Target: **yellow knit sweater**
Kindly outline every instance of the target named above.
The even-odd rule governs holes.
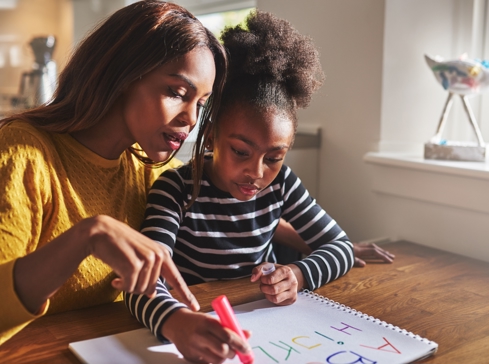
[[[80,265],[73,275],[48,302],[43,312],[36,316],[27,311],[17,297],[13,282],[13,268],[16,259],[32,252],[46,244],[84,218],[100,214],[108,215],[126,223],[135,229],[139,229],[144,213],[147,192],[154,180],[163,170],[144,167],[138,160],[127,151],[117,160],[107,160],[89,150],[67,134],[57,134],[41,131],[23,122],[14,122],[0,128],[0,345],[34,319],[45,314],[75,309],[113,301],[121,298],[121,294],[110,286],[114,277],[110,268],[96,258],[88,257]],[[181,163],[175,159],[163,168],[174,168]]]

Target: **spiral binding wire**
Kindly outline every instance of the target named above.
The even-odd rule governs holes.
[[[433,346],[437,346],[436,343],[404,329],[402,329],[397,326],[391,324],[369,315],[361,312],[343,304],[341,304],[324,296],[318,294],[307,289],[305,289],[298,293],[312,298],[315,300],[347,313],[353,314],[353,315],[383,326],[420,341]]]

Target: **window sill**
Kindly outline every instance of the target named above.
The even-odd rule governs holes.
[[[371,165],[372,172],[372,188],[374,192],[462,209],[470,210],[489,214],[489,163],[427,160],[420,156],[396,153],[380,152],[369,152],[364,157],[365,162]]]
[[[368,163],[379,165],[389,166],[410,169],[435,173],[439,173],[462,176],[469,178],[476,178],[489,179],[489,162],[475,162],[448,161],[434,160],[429,160],[425,159],[421,156],[390,152],[369,152],[364,156],[364,160]]]

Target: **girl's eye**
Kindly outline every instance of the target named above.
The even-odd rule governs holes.
[[[278,163],[284,159],[282,158],[267,158],[268,162],[269,162],[273,164]]]
[[[231,148],[233,152],[237,155],[241,157],[247,156],[247,153],[246,152],[242,152],[237,150],[233,148]]]

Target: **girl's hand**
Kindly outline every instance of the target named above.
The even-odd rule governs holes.
[[[354,267],[364,267],[368,261],[380,261],[386,263],[392,263],[395,255],[388,252],[384,250],[375,244],[372,243],[366,244],[353,243],[355,260]]]
[[[227,359],[232,359],[238,351],[245,353],[251,351],[251,347],[236,334],[230,330],[223,327],[218,320],[209,315],[201,313],[196,313],[184,308],[182,308],[173,313],[164,324],[162,330],[162,334],[168,339],[173,342],[181,354],[190,362],[201,364],[208,363],[217,364],[222,363]],[[248,331],[244,330],[245,335],[249,337],[250,335]]]
[[[269,301],[278,305],[289,305],[295,302],[297,298],[298,287],[302,287],[303,278],[299,268],[294,265],[286,266],[275,264],[276,269],[273,273],[263,276],[262,266],[268,263],[262,263],[254,268],[252,272],[251,281],[252,282],[260,281],[260,289],[265,295],[265,296]],[[294,268],[298,271],[299,277],[297,277],[297,273]]]

